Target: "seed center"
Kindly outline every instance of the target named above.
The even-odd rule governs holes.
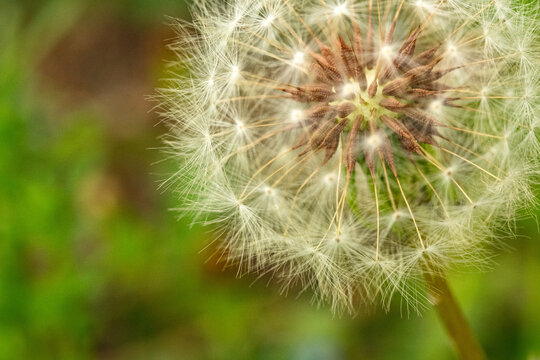
[[[303,116],[303,121],[299,124],[305,131],[295,148],[305,147],[302,156],[311,151],[325,150],[324,163],[334,156],[340,143],[346,145],[343,152],[347,169],[350,174],[359,158],[359,149],[364,147],[364,159],[369,169],[374,170],[376,157],[382,157],[396,174],[394,152],[401,148],[410,153],[420,153],[420,143],[437,145],[436,137],[441,137],[437,128],[443,125],[426,112],[434,102],[449,106],[458,106],[452,103],[458,98],[448,99],[444,96],[450,88],[439,81],[447,74],[460,68],[435,69],[444,58],[439,54],[440,44],[417,53],[416,44],[424,29],[419,27],[411,32],[401,44],[393,44],[393,33],[376,45],[372,33],[368,32],[365,41],[357,30],[345,37],[339,36],[332,39],[330,47],[317,39],[318,52],[311,52],[310,77],[308,84],[300,86],[289,85],[279,89],[287,93],[289,98],[300,103],[313,105]],[[351,39],[350,45],[343,39]],[[366,141],[370,138],[378,141]],[[362,147],[357,144],[369,144]]]
[[[383,86],[377,86],[377,91],[373,94],[369,94],[368,89],[362,90],[360,83],[351,78],[342,88],[341,95],[341,99],[335,101],[329,102],[330,106],[339,108],[346,104],[351,104],[352,112],[345,117],[348,121],[345,131],[349,131],[351,128],[355,119],[360,116],[366,119],[372,119],[376,122],[382,115],[393,116],[399,116],[395,113],[380,105],[384,98],[396,99],[391,96],[383,95]],[[377,82],[375,69],[371,69],[366,71],[365,75],[368,83]],[[336,117],[336,123],[342,120],[338,117]],[[360,130],[364,128],[362,126]]]

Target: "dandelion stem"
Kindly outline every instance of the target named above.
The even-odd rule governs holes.
[[[439,273],[425,273],[425,279],[427,283],[431,297],[440,320],[444,326],[447,333],[451,340],[455,350],[458,354],[460,359],[465,360],[486,360],[485,354],[474,334],[471,329],[444,276]]]

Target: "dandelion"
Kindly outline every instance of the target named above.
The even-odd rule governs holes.
[[[180,24],[178,41],[172,46],[190,75],[177,75],[160,96],[171,131],[167,147],[182,166],[167,182],[177,184],[186,205],[181,209],[222,230],[230,262],[239,262],[241,270],[276,273],[286,290],[291,287],[312,288],[322,301],[329,301],[335,309],[348,308],[354,312],[358,300],[369,302],[380,301],[386,307],[397,292],[416,310],[429,299],[457,316],[443,274],[456,265],[483,266],[496,239],[494,232],[533,202],[530,181],[538,173],[539,137],[538,129],[539,79],[538,5],[523,5],[503,0],[302,0],[233,0],[226,3],[202,0],[196,2],[193,25]]]

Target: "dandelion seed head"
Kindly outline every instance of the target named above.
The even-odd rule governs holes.
[[[515,6],[508,0],[443,0],[384,0],[369,2],[302,0],[228,1],[198,0],[194,9],[194,26],[180,25],[180,37],[172,47],[179,56],[179,75],[158,95],[171,131],[166,143],[172,156],[180,161],[180,168],[169,180],[186,200],[182,210],[221,230],[230,262],[238,262],[242,271],[278,271],[285,291],[296,284],[312,289],[335,310],[354,307],[355,298],[388,306],[393,295],[400,294],[416,310],[425,296],[409,284],[431,265],[442,271],[460,265],[482,266],[489,255],[490,239],[521,210],[534,201],[529,185],[538,174],[540,79],[536,70],[540,67],[538,5]]]

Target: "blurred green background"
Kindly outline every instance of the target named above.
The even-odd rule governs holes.
[[[213,248],[201,252],[213,236],[208,230],[190,226],[189,219],[178,220],[176,214],[168,210],[179,204],[174,192],[157,190],[160,180],[173,171],[172,164],[160,162],[159,138],[166,130],[146,99],[167,75],[165,59],[173,58],[164,45],[175,35],[165,15],[189,19],[188,7],[183,0],[118,0],[114,1],[70,0],[0,0],[0,359],[441,359],[453,359],[451,347],[431,309],[419,316],[401,311],[399,298],[388,315],[379,309],[364,309],[357,317],[332,316],[328,308],[312,306],[310,295],[282,297],[274,285],[248,277],[236,279],[234,270],[225,270],[212,258]],[[540,241],[535,220],[518,222],[518,236],[507,240],[510,249],[496,258],[497,265],[491,272],[454,274],[450,282],[491,359],[532,359],[540,356]]]

